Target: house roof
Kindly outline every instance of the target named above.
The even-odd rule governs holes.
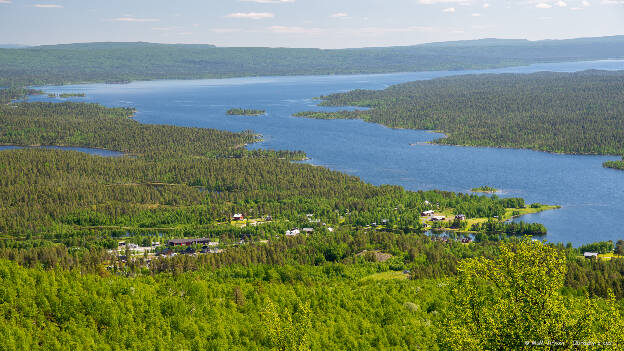
[[[195,238],[193,239],[174,239],[167,241],[171,244],[176,244],[195,243],[208,243],[212,240],[208,238]]]

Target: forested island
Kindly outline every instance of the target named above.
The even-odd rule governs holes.
[[[617,71],[585,71],[576,73],[553,73],[478,75],[461,76],[414,82],[393,86],[381,91],[360,90],[323,96],[322,106],[354,106],[371,108],[367,110],[332,112],[301,112],[294,116],[329,119],[361,119],[391,127],[442,131],[447,137],[433,141],[440,144],[521,148],[560,153],[616,155],[624,154],[624,73]]]
[[[78,97],[84,97],[86,96],[85,93],[63,93],[59,94],[53,93],[47,93],[48,97],[52,98],[57,97],[63,98]]]
[[[106,158],[73,151],[30,149],[0,151],[0,303],[5,307],[0,316],[6,349],[51,349],[61,344],[76,348],[181,349],[265,349],[302,350],[384,348],[413,349],[515,349],[525,344],[523,338],[563,338],[571,332],[583,339],[621,343],[624,260],[582,259],[583,248],[531,241],[524,235],[543,235],[546,229],[538,223],[507,223],[503,219],[543,208],[541,204],[526,205],[523,199],[436,191],[407,191],[397,186],[372,186],[351,175],[289,161],[306,156],[301,152],[244,149],[243,145],[258,140],[252,132],[234,133],[207,129],[141,124],[130,118],[135,111],[92,104],[62,102],[0,104],[0,143],[15,145],[60,145],[104,148],[124,152],[126,157]],[[202,238],[205,243],[177,246],[167,243]],[[422,213],[432,213],[446,220],[425,222]],[[613,250],[613,242],[595,246],[607,254]],[[428,226],[452,232],[428,233]],[[533,331],[530,326],[544,326],[546,332]],[[16,90],[6,101],[24,93]],[[554,307],[535,310],[535,304]]]
[[[488,186],[484,186],[486,185],[474,188],[471,189],[472,192],[476,192],[491,193],[495,193],[499,190],[498,189]]]
[[[210,45],[158,44],[141,42],[131,43],[88,43],[38,46],[23,48],[0,48],[0,87],[15,87],[92,82],[123,83],[137,80],[218,78],[251,76],[348,74],[478,69],[524,65],[535,63],[594,60],[624,57],[624,36],[537,41],[489,39],[425,44],[410,46],[328,50],[314,49],[246,47],[217,47]]]
[[[227,115],[231,115],[250,116],[260,116],[265,114],[266,112],[265,110],[249,109],[233,108],[226,111]]]
[[[624,170],[624,159],[620,161],[608,161],[604,163],[604,166],[608,168],[611,168],[620,170]]]

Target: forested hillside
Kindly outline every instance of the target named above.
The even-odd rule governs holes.
[[[224,48],[207,45],[173,45],[142,43],[95,43],[43,46],[14,49],[0,49],[0,86],[22,87],[29,85],[42,85],[98,81],[107,82],[126,82],[135,80],[216,78],[240,76],[377,73],[392,72],[470,69],[522,65],[539,62],[556,62],[604,59],[624,57],[624,37],[615,37],[538,41],[492,39],[471,41],[439,43],[400,47],[329,50],[277,48]]]
[[[358,90],[323,97],[325,106],[351,106],[369,107],[371,110],[330,113],[303,112],[297,116],[317,118],[357,118],[397,128],[436,130],[444,132],[448,137],[434,141],[441,144],[522,148],[553,152],[591,154],[624,154],[624,72],[585,71],[577,73],[539,73],[531,74],[473,75],[414,82],[393,86],[381,91]]]
[[[108,108],[95,104],[69,103],[23,103],[0,106],[0,144],[17,145],[52,145],[100,148],[119,151],[133,155],[140,155],[150,159],[175,157],[182,158],[198,156],[209,157],[243,157],[247,155],[261,156],[276,153],[269,151],[247,151],[243,145],[257,141],[257,137],[250,132],[236,133],[211,129],[191,128],[163,125],[140,124],[130,118],[135,111],[128,108]],[[303,153],[291,152],[280,152],[279,157],[296,158],[304,158]]]
[[[7,350],[42,350],[70,348],[77,350],[104,349],[152,350],[157,349],[223,350],[228,349],[326,350],[379,349],[478,350],[529,350],[531,341],[556,340],[560,343],[555,349],[573,350],[578,348],[575,342],[595,343],[603,350],[620,350],[624,343],[621,332],[624,322],[616,300],[561,293],[567,270],[563,251],[537,242],[526,241],[493,248],[491,256],[462,260],[459,278],[407,280],[404,274],[390,270],[388,264],[362,261],[346,264],[300,265],[231,265],[217,269],[202,268],[194,272],[183,271],[187,264],[178,264],[179,270],[173,274],[135,275],[128,277],[103,271],[99,275],[61,269],[24,268],[0,259],[1,302],[0,331],[4,337],[3,348]]]
[[[622,346],[624,279],[624,259],[613,255],[613,242],[579,248],[530,240],[526,235],[543,235],[546,229],[538,223],[505,223],[509,217],[546,209],[538,204],[526,205],[523,199],[436,191],[412,192],[397,186],[374,186],[351,176],[324,168],[290,162],[305,155],[290,151],[246,150],[242,145],[256,140],[252,132],[234,133],[205,129],[140,124],[131,119],[132,110],[90,104],[11,103],[0,105],[0,143],[19,145],[58,145],[106,148],[127,153],[120,157],[103,157],[72,151],[25,148],[0,151],[0,331],[2,350],[171,350],[292,350],[417,349],[440,350],[528,349],[531,340],[563,340],[571,351],[575,340],[598,343],[606,350],[619,350]],[[596,249],[612,255],[610,260],[582,258],[583,249]],[[168,245],[169,240],[206,238],[202,244]],[[445,220],[429,219],[422,212],[433,211]],[[25,92],[17,89],[9,95],[18,96]]]

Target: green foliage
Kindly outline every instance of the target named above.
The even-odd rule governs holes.
[[[602,254],[608,253],[612,253],[614,249],[614,245],[612,241],[607,241],[603,242],[599,242],[587,244],[582,246],[578,249],[581,254],[585,252],[596,252]]]
[[[624,255],[624,240],[618,240],[616,243],[615,250],[614,252],[619,255]]]
[[[452,293],[454,298],[449,314],[442,324],[445,330],[440,338],[449,350],[524,350],[533,349],[536,343],[549,350],[573,350],[578,349],[574,342],[612,343],[601,349],[618,350],[624,343],[621,333],[623,320],[612,298],[606,301],[566,298],[560,294],[566,274],[566,259],[562,252],[540,242],[527,239],[515,245],[501,245],[499,254],[495,259],[475,258],[461,262],[458,269],[460,273]]]
[[[336,277],[323,267],[250,267],[245,269],[234,266],[213,271],[188,272],[177,276],[165,275],[129,278],[111,275],[103,277],[58,269],[51,271],[24,268],[0,259],[0,332],[3,350],[45,350],[70,348],[74,350],[117,350],[121,349],[142,350],[249,350],[289,350],[412,349],[419,347],[436,350],[435,331],[430,321],[440,313],[427,312],[428,305],[440,309],[446,296],[435,281],[412,282],[404,280],[367,281],[360,278],[375,271],[366,266],[345,269],[345,275]],[[297,278],[286,283],[270,278],[255,278],[256,271],[279,277],[289,272]],[[239,287],[247,302],[243,307],[232,298],[232,287]]]
[[[498,191],[497,189],[489,186],[484,186],[486,185],[471,189],[471,191],[476,192],[481,192],[494,193]]]
[[[17,99],[22,99],[26,98],[30,95],[41,94],[42,92],[38,90],[18,88],[14,88],[4,89],[0,88],[0,104],[5,104]]]
[[[603,166],[607,168],[611,168],[620,170],[624,170],[624,159],[620,161],[607,161],[603,163]]]
[[[434,141],[441,144],[525,148],[543,151],[588,154],[624,154],[624,72],[586,71],[577,73],[552,73],[485,75],[451,77],[396,85],[380,91],[359,90],[325,96],[323,105],[334,106],[352,105],[371,108],[365,111],[348,111],[332,113],[301,113],[300,116],[316,118],[357,118],[394,127],[443,131],[448,137]],[[618,163],[608,163],[610,167]]]
[[[62,93],[58,95],[61,98],[78,97],[84,97],[86,96],[85,93]]]
[[[229,109],[226,113],[229,115],[235,115],[254,116],[258,116],[263,115],[267,112],[264,110],[251,109],[231,108],[233,109]]]
[[[205,157],[281,157],[299,160],[304,155],[300,152],[279,152],[262,150],[249,151],[244,148],[245,144],[257,141],[257,137],[250,132],[236,133],[211,129],[178,127],[174,126],[141,124],[131,119],[134,111],[128,108],[108,108],[95,104],[75,103],[24,103],[5,105],[0,105],[0,143],[16,145],[51,145],[99,148],[119,151],[133,155],[139,155],[151,159]]]
[[[269,336],[273,349],[281,351],[303,351],[310,350],[308,333],[311,327],[310,318],[310,307],[299,302],[297,306],[298,312],[294,320],[287,307],[282,313],[278,313],[278,309],[274,302],[267,298],[265,301],[265,307],[262,313],[265,328]]]

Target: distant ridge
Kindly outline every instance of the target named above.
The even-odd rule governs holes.
[[[141,42],[97,42],[38,46],[19,49],[0,49],[0,86],[16,86],[98,82],[122,83],[136,80],[220,78],[250,76],[320,75],[379,73],[496,68],[550,62],[561,62],[624,58],[624,36],[532,41],[521,39],[501,39],[489,38],[474,40],[423,44],[408,46],[336,49],[243,47],[218,47],[207,44],[164,44]]]
[[[624,35],[615,35],[613,36],[591,37],[585,37],[566,39],[545,39],[532,41],[527,39],[512,39],[484,38],[468,40],[448,41],[423,43],[411,45],[391,46],[382,46],[360,47],[336,49],[325,49],[305,47],[277,47],[257,46],[253,47],[227,46],[217,46],[213,44],[195,44],[173,43],[160,43],[137,41],[139,42],[94,42],[64,43],[44,45],[37,45],[33,46],[17,44],[0,44],[0,48],[127,48],[135,46],[150,47],[182,47],[234,48],[298,49],[311,49],[325,51],[356,50],[361,49],[412,48],[431,46],[436,47],[471,46],[495,46],[518,45],[540,45],[592,43],[607,43],[624,44]]]

